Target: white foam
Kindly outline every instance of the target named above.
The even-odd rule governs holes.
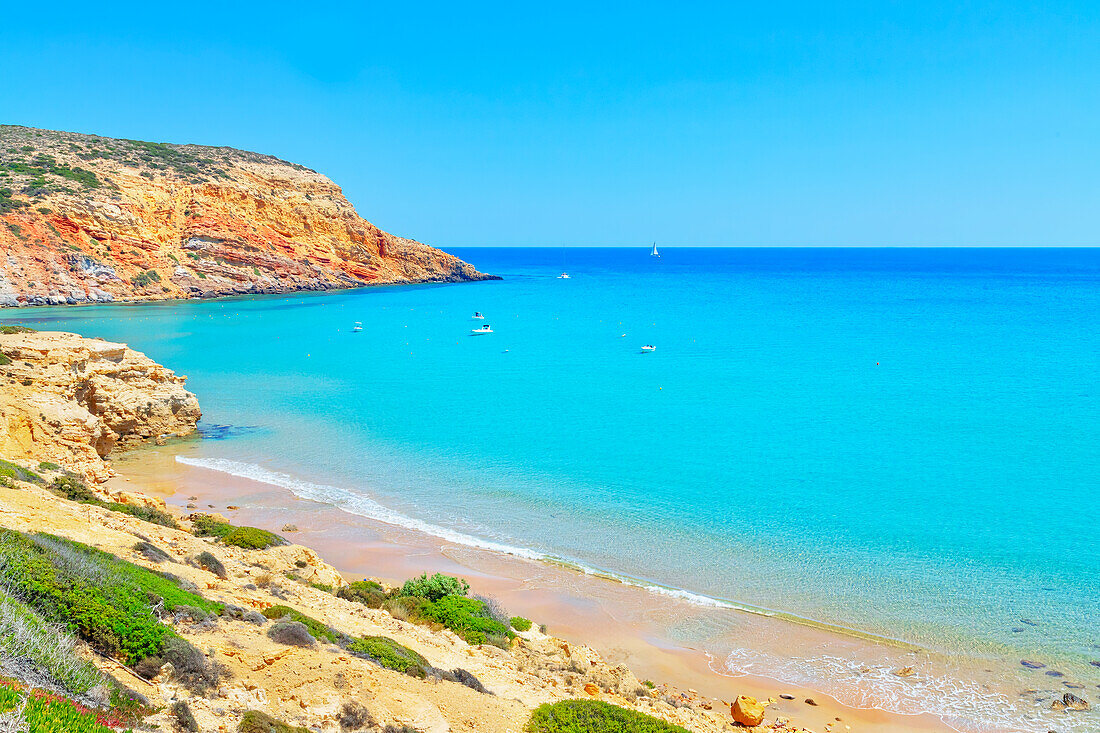
[[[1025,698],[1016,698],[991,690],[989,686],[961,679],[910,661],[905,664],[916,668],[913,676],[901,677],[893,673],[899,665],[871,664],[827,654],[811,658],[784,657],[747,649],[735,649],[726,657],[724,669],[714,669],[720,674],[764,676],[791,684],[822,690],[844,703],[866,709],[876,709],[910,715],[926,713],[936,716],[955,729],[969,733],[1013,733],[1052,728],[1065,731],[1094,731],[1095,720],[1063,715],[1056,721],[1050,718],[1050,713]]]
[[[348,513],[388,524],[418,531],[452,543],[527,559],[565,566],[588,575],[599,577],[704,607],[736,609],[757,612],[751,608],[681,589],[664,586],[628,576],[588,566],[582,563],[529,549],[481,538],[410,517],[384,506],[364,495],[336,487],[305,481],[281,472],[272,471],[256,465],[227,459],[211,458],[194,458],[177,455],[174,460],[182,464],[219,472],[287,489],[299,497],[331,505]]]

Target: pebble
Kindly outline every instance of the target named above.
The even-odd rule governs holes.
[[[1089,662],[1091,666],[1100,667],[1100,660],[1093,660]]]
[[[1021,617],[1020,622],[1030,626],[1037,626],[1040,625],[1036,622],[1032,620],[1026,618],[1022,618]]]
[[[780,698],[784,699],[785,700],[794,700],[795,696],[789,694],[783,693],[785,694],[780,694]]]
[[[813,706],[817,706],[819,704],[812,698],[806,698],[804,702],[809,705]]]
[[[1052,677],[1063,677],[1064,675],[1063,673],[1055,670],[1048,670],[1045,674]]]
[[[1029,660],[1021,660],[1021,664],[1026,667],[1032,669],[1040,669],[1046,666],[1045,664]]]
[[[1021,627],[1013,627],[1012,630],[1013,633],[1020,633],[1025,631],[1025,628]]]

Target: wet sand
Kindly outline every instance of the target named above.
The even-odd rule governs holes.
[[[311,547],[350,579],[375,578],[392,584],[426,571],[461,575],[469,580],[474,594],[496,597],[510,612],[547,625],[549,632],[572,643],[593,647],[610,662],[626,664],[638,677],[725,702],[745,693],[764,701],[773,698],[766,720],[780,716],[813,730],[862,731],[869,733],[943,731],[955,730],[932,714],[906,715],[844,704],[828,694],[761,676],[732,676],[697,646],[717,613],[750,645],[756,643],[793,654],[811,654],[825,645],[834,650],[848,644],[867,652],[868,642],[785,621],[724,609],[704,608],[676,598],[657,595],[646,590],[548,564],[454,544],[423,533],[347,513],[327,505],[299,498],[283,488],[175,462],[178,446],[142,449],[121,455],[112,463],[119,475],[108,484],[111,491],[130,490],[160,496],[174,506],[197,505],[193,511],[218,511],[235,522],[279,530],[290,523],[300,531],[284,534],[290,541]],[[863,699],[860,689],[847,690],[850,699]],[[781,694],[792,695],[794,700],[780,699]]]

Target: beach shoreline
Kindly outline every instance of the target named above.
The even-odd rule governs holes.
[[[161,447],[148,446],[116,456],[112,465],[118,473],[107,485],[113,491],[136,491],[161,498],[184,511],[221,512],[232,521],[276,530],[291,524],[297,530],[286,534],[293,542],[311,547],[350,580],[370,578],[393,584],[423,572],[443,572],[468,578],[473,593],[495,597],[511,612],[549,626],[549,632],[572,643],[592,646],[611,663],[626,665],[641,679],[672,685],[674,689],[727,704],[739,695],[751,695],[764,702],[770,700],[768,720],[785,718],[810,730],[945,732],[957,730],[932,713],[904,714],[869,706],[854,706],[811,686],[791,684],[764,675],[735,675],[717,670],[721,663],[683,639],[671,639],[646,616],[679,613],[686,619],[699,619],[719,610],[744,616],[751,627],[812,649],[821,630],[729,609],[705,609],[679,598],[656,596],[642,588],[537,561],[451,543],[431,535],[342,511],[336,507],[297,497],[288,489],[175,461],[186,442]]]

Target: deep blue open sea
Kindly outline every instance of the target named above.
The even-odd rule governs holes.
[[[1096,705],[1100,689],[1100,578],[1100,249],[666,249],[658,260],[643,249],[470,249],[452,251],[503,281],[160,304],[4,311],[0,319],[124,341],[190,378],[208,426],[230,425],[229,439],[204,441],[190,460],[222,470],[275,480],[365,514],[422,527],[453,540],[565,560],[689,594],[694,601],[766,609],[915,644],[988,667],[1015,685],[1023,658],[1039,660],[1066,677],[1019,677],[1018,686],[1085,684],[1077,691]],[[474,310],[484,312],[493,334],[472,336]]]

